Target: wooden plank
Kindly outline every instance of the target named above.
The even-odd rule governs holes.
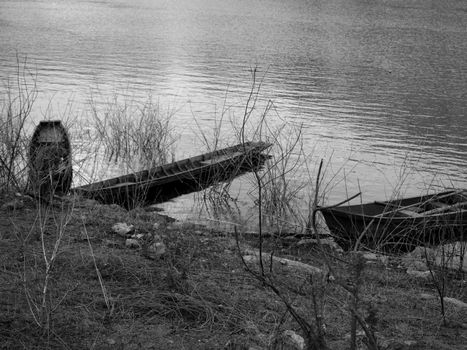
[[[436,201],[432,202],[430,202],[431,205],[437,208],[445,208],[450,206],[448,204]]]
[[[400,209],[402,210],[398,210],[397,213],[401,213],[407,216],[414,217],[420,217],[424,216],[424,215],[418,212],[407,209]]]
[[[97,191],[105,189],[113,189],[117,188],[126,187],[138,184],[135,182],[123,182],[125,183],[120,183],[113,185],[111,185],[107,187],[103,187],[97,190]]]
[[[427,199],[423,202],[415,203],[407,206],[399,207],[395,204],[390,201],[386,202],[375,201],[375,204],[384,205],[389,207],[393,207],[394,209],[384,212],[375,216],[376,217],[383,217],[389,214],[394,214],[399,212],[405,215],[416,217],[418,217],[410,213],[401,212],[407,210],[412,210],[412,208],[419,208],[415,210],[417,210],[424,215],[436,213],[431,211],[420,211],[420,209],[426,205],[435,201],[437,202],[442,199],[457,195],[462,195],[467,192],[466,190],[460,190],[456,191],[453,191],[440,196],[441,195],[433,194]],[[442,211],[447,210],[453,206],[447,206],[449,207],[433,209],[434,210],[440,210]]]
[[[428,215],[438,214],[443,213],[447,211],[453,210],[457,211],[458,209],[462,209],[460,210],[467,208],[467,201],[463,202],[462,202],[451,205],[445,206],[447,207],[438,208],[427,211],[423,213],[425,216]]]
[[[236,152],[232,153],[218,156],[212,158],[201,162],[201,164],[206,165],[210,165],[223,162],[233,158],[242,156],[243,154],[243,152]]]

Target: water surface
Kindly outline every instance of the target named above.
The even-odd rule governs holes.
[[[273,99],[276,110],[271,115],[271,123],[279,125],[282,120],[304,127],[305,151],[316,165],[322,157],[328,165],[328,175],[340,169],[340,180],[329,194],[329,201],[339,201],[347,192],[364,191],[366,201],[390,196],[395,186],[404,180],[406,194],[418,194],[431,184],[445,186],[466,186],[465,170],[467,163],[467,5],[466,1],[384,0],[367,1],[331,0],[234,0],[108,0],[94,1],[60,0],[12,1],[0,0],[0,80],[5,81],[16,70],[16,56],[27,57],[29,67],[37,73],[38,98],[34,111],[39,117],[51,111],[59,115],[71,99],[74,113],[84,119],[90,97],[104,99],[118,93],[133,99],[145,99],[150,93],[162,105],[176,110],[174,122],[182,136],[177,151],[178,158],[203,152],[198,129],[209,130],[224,107],[229,109],[230,118],[241,118],[251,83],[250,69],[256,67],[262,80],[261,103]]]

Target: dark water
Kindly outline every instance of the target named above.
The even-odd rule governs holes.
[[[0,78],[3,82],[15,70],[17,54],[28,57],[29,64],[36,71],[39,94],[35,110],[38,115],[45,114],[53,106],[53,112],[59,114],[71,100],[76,114],[85,113],[90,95],[102,97],[120,93],[135,99],[145,99],[149,92],[164,106],[176,109],[174,120],[182,137],[177,152],[179,158],[201,152],[199,129],[209,130],[224,106],[229,108],[229,118],[239,118],[251,84],[250,68],[257,67],[263,80],[261,102],[273,99],[276,109],[271,117],[271,124],[280,125],[280,118],[294,125],[303,124],[304,150],[315,164],[322,158],[328,163],[327,174],[337,173],[342,182],[336,182],[329,195],[331,201],[340,200],[346,189],[353,194],[360,187],[366,199],[383,198],[391,195],[395,186],[404,181],[403,193],[416,194],[432,186],[466,186],[467,150],[467,2],[462,0],[431,1],[423,0],[288,0],[186,0],[18,1],[0,0]]]

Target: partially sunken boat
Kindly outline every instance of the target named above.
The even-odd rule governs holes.
[[[246,143],[218,150],[201,155],[160,166],[147,170],[126,175],[78,187],[72,189],[72,191],[85,197],[94,199],[107,204],[118,204],[127,208],[131,208],[139,205],[161,203],[184,194],[204,189],[216,183],[227,181],[247,172],[259,169],[269,157],[263,152],[272,145],[264,142],[246,142]]]
[[[409,251],[420,245],[436,245],[456,241],[467,241],[467,190],[451,190],[435,194],[388,201],[378,201],[370,203],[355,205],[344,205],[332,207],[323,207],[319,208],[323,215],[331,233],[339,245],[345,250],[353,249],[358,242],[359,248],[390,251]]]

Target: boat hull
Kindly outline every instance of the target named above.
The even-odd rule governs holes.
[[[388,251],[409,251],[420,245],[435,245],[455,241],[463,241],[467,239],[467,206],[456,206],[455,199],[461,201],[465,198],[456,191],[449,191],[433,195],[416,197],[394,201],[342,206],[336,207],[320,208],[330,231],[339,245],[345,250],[353,249],[357,245],[361,248]],[[444,207],[435,208],[433,203],[438,198],[442,198]],[[420,208],[419,205],[423,207],[420,211],[411,213],[408,209],[415,208]],[[396,208],[406,208],[398,210]]]
[[[128,208],[144,205],[164,202],[184,194],[202,190],[216,183],[228,181],[249,171],[256,170],[263,166],[268,157],[262,152],[271,145],[260,141],[255,143],[248,143],[227,148],[183,160],[148,170],[79,187],[73,189],[74,192],[86,197],[95,199],[107,204],[118,204]]]
[[[65,194],[69,192],[72,181],[72,163],[71,146],[67,130],[59,120],[52,121],[41,121],[34,131],[29,148],[29,185],[31,193],[35,196],[42,198],[48,198],[56,194]]]

